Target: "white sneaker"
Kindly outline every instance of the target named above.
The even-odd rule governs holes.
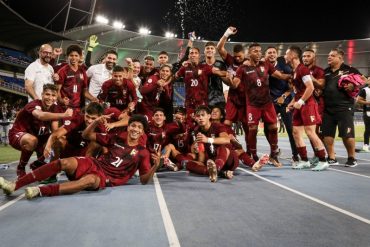
[[[301,169],[310,168],[311,165],[309,161],[302,161],[302,160],[298,162],[299,163],[294,166],[291,167],[294,169]]]
[[[330,166],[328,162],[319,161],[319,162],[315,167],[310,170],[314,171],[321,171],[326,170]]]
[[[4,193],[4,194],[9,195],[10,195],[15,191],[15,187],[17,185],[13,182],[7,180],[2,177],[0,177],[0,188],[2,188]]]
[[[38,196],[41,196],[40,189],[39,187],[27,187],[25,190],[25,195],[27,199],[31,199]]]
[[[365,144],[364,144],[362,148],[362,151],[369,152],[369,145]]]

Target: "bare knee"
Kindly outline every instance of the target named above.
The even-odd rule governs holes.
[[[38,144],[38,138],[32,135],[28,135],[21,139],[21,145],[24,150],[29,151],[34,151],[36,148]]]

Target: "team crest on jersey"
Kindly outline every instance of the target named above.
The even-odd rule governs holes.
[[[315,120],[315,116],[312,116],[311,114],[310,118],[311,122],[314,122]]]
[[[264,72],[264,67],[262,66],[260,66],[260,69],[263,74]]]
[[[80,73],[80,79],[83,80],[84,78],[84,77],[82,73]]]
[[[132,149],[132,151],[130,153],[131,156],[135,156],[136,155],[138,151],[136,149]]]
[[[64,122],[64,126],[65,125],[67,126],[71,124],[71,121],[69,120],[65,120]]]
[[[35,109],[40,110],[41,110],[41,106],[35,106]]]
[[[201,75],[202,74],[202,70],[200,68],[198,71],[198,75]]]
[[[152,83],[152,79],[148,79],[148,83]]]
[[[126,95],[127,91],[128,90],[123,89],[122,92],[123,95]]]

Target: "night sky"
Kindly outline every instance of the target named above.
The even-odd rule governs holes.
[[[221,37],[228,26],[232,25],[238,28],[238,34],[232,37],[232,41],[280,42],[287,41],[321,41],[366,38],[370,37],[370,5],[368,1],[354,0],[340,5],[338,1],[282,1],[274,1],[270,3],[263,1],[233,0],[172,0],[98,0],[96,6],[95,13],[104,14],[111,20],[121,20],[126,26],[126,30],[137,31],[140,26],[146,26],[152,30],[152,34],[162,36],[167,29],[177,33],[178,37],[194,30],[200,36],[208,40],[217,40]],[[53,1],[47,0],[30,0],[26,1],[12,0],[6,0],[9,5],[26,19],[41,26],[45,26],[59,11],[68,1],[64,0]],[[63,29],[66,12],[62,13],[53,24],[47,27],[55,32]],[[71,5],[88,11],[90,0],[74,0]],[[81,15],[72,10],[68,28],[72,27],[81,19]],[[84,19],[81,23],[85,24]]]

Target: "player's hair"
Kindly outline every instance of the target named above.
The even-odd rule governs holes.
[[[216,105],[211,108],[211,113],[213,110],[214,109],[219,109],[221,114],[221,121],[222,123],[225,119],[226,114],[224,108],[219,105],[216,104]]]
[[[136,59],[132,59],[132,61],[133,63],[138,62],[140,63],[140,60],[135,58]]]
[[[211,111],[208,107],[204,105],[201,105],[197,107],[195,111],[195,114],[197,114],[201,112],[202,111],[204,111],[208,114],[212,113],[211,112]]]
[[[150,55],[148,55],[144,57],[144,61],[145,60],[155,61],[154,57]]]
[[[104,108],[100,103],[96,102],[91,102],[85,107],[84,112],[87,114],[92,115],[96,115],[100,116],[103,115],[104,111]]]
[[[234,44],[233,51],[235,53],[244,52],[244,49],[242,45],[240,44],[236,44],[235,46]]]
[[[200,53],[200,49],[197,47],[193,47],[189,49],[193,50],[197,50],[198,52],[199,53]]]
[[[206,41],[205,47],[210,46],[216,47],[216,44],[214,42],[210,41],[208,41],[207,43]]]
[[[156,112],[160,112],[165,113],[165,110],[163,108],[157,107],[155,109],[154,107],[153,116]]]
[[[118,65],[117,65],[115,66],[114,66],[112,71],[113,73],[116,72],[124,72],[125,71],[123,67]]]
[[[178,106],[180,107],[175,108],[174,113],[179,113],[185,115],[186,115],[186,109],[184,107]]]
[[[144,130],[146,130],[148,126],[147,118],[143,115],[139,114],[135,114],[131,116],[128,122],[128,126],[129,125],[134,122],[138,122],[142,123],[142,124],[144,128]]]
[[[262,46],[258,43],[251,43],[248,48],[249,50],[254,47],[260,47]]]
[[[171,64],[165,63],[167,64],[163,64],[160,66],[160,70],[162,70],[162,68],[168,67],[170,70],[171,72],[173,67]]]
[[[314,53],[316,52],[312,49],[305,49],[304,52],[310,52]]]
[[[336,52],[341,56],[342,56],[343,59],[345,54],[344,51],[338,48],[334,48],[332,49],[331,50],[331,51],[335,51]]]
[[[158,56],[163,55],[169,56],[167,55],[169,54],[165,51],[160,51],[162,52],[159,52]]]
[[[277,52],[277,48],[274,46],[268,46],[265,51],[266,54],[267,50],[271,49],[275,49]]]
[[[288,49],[297,55],[297,56],[300,60],[302,56],[302,52],[301,48],[300,48],[297,46],[293,46],[295,45],[291,46],[288,48]]]
[[[45,90],[58,91],[57,85],[49,83],[44,85],[43,86],[43,92],[47,91]]]
[[[113,54],[117,56],[115,57],[118,57],[118,53],[114,50],[110,50],[106,52],[106,56],[109,54]]]
[[[80,46],[76,45],[72,45],[68,46],[68,47],[66,51],[66,55],[68,56],[73,52],[77,52],[81,57],[82,55],[82,48]]]

